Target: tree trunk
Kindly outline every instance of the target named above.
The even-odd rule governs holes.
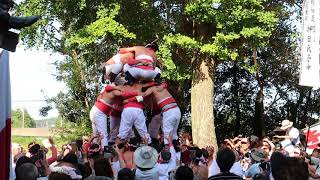
[[[259,87],[259,90],[257,94],[255,102],[255,106],[254,125],[254,134],[258,136],[258,137],[265,136],[266,136],[266,127],[264,113],[264,94],[263,90],[264,86],[264,80],[259,75],[259,70],[257,70],[256,75],[256,79],[258,83]],[[253,59],[254,65],[256,65],[258,64],[257,59],[257,51],[256,47],[253,47]]]
[[[214,85],[214,81],[213,77],[214,71],[214,62],[208,63],[203,61],[194,69],[193,73],[191,93],[191,109],[192,131],[193,143],[200,147],[204,147],[209,144],[214,145],[215,149],[218,149],[216,136],[215,132],[214,117],[213,107],[214,99],[214,91],[213,93]]]
[[[234,136],[238,136],[240,134],[241,118],[240,104],[239,89],[239,83],[237,75],[238,75],[238,67],[236,61],[235,63],[231,70],[233,74],[233,81],[231,89],[232,93],[234,97],[233,96],[234,105],[234,109],[236,112],[235,126],[234,132]]]

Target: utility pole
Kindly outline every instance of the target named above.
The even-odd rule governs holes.
[[[21,108],[22,114],[22,128],[24,128],[24,124],[25,118],[24,109]]]

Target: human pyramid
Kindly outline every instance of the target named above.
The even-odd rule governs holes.
[[[121,48],[119,52],[105,63],[103,70],[103,80],[108,81],[108,84],[98,96],[95,103],[90,112],[90,118],[94,135],[102,134],[101,147],[114,144],[117,140],[123,142],[133,137],[133,125],[140,136],[150,145],[153,138],[157,138],[160,127],[161,125],[164,136],[164,143],[167,144],[170,133],[174,142],[178,140],[177,131],[181,116],[180,110],[175,100],[167,89],[167,84],[161,82],[161,71],[156,65],[156,51],[158,51],[158,45],[153,42],[143,46],[135,46],[127,48]],[[144,114],[144,108],[148,108],[152,111],[153,117],[147,129],[146,118]],[[110,134],[107,133],[107,116],[109,116],[110,124]]]

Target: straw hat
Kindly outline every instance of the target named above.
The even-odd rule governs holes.
[[[259,149],[255,148],[250,151],[252,151],[250,155],[253,160],[257,162],[260,162],[265,160],[269,157],[268,156],[267,152],[262,149]]]
[[[292,122],[288,120],[283,120],[281,124],[281,125],[280,129],[285,130],[293,126],[293,122]]]
[[[148,146],[143,146],[139,148],[134,152],[134,161],[137,166],[141,168],[153,168],[157,162],[158,157],[158,153],[157,150],[152,147]]]

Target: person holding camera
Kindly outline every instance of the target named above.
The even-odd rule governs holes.
[[[39,144],[32,143],[28,145],[30,146],[29,147],[28,152],[29,152],[30,158],[33,164],[37,167],[39,174],[40,177],[44,177],[50,174],[50,171],[48,162],[46,158],[46,155],[48,151],[46,148],[40,146]]]

